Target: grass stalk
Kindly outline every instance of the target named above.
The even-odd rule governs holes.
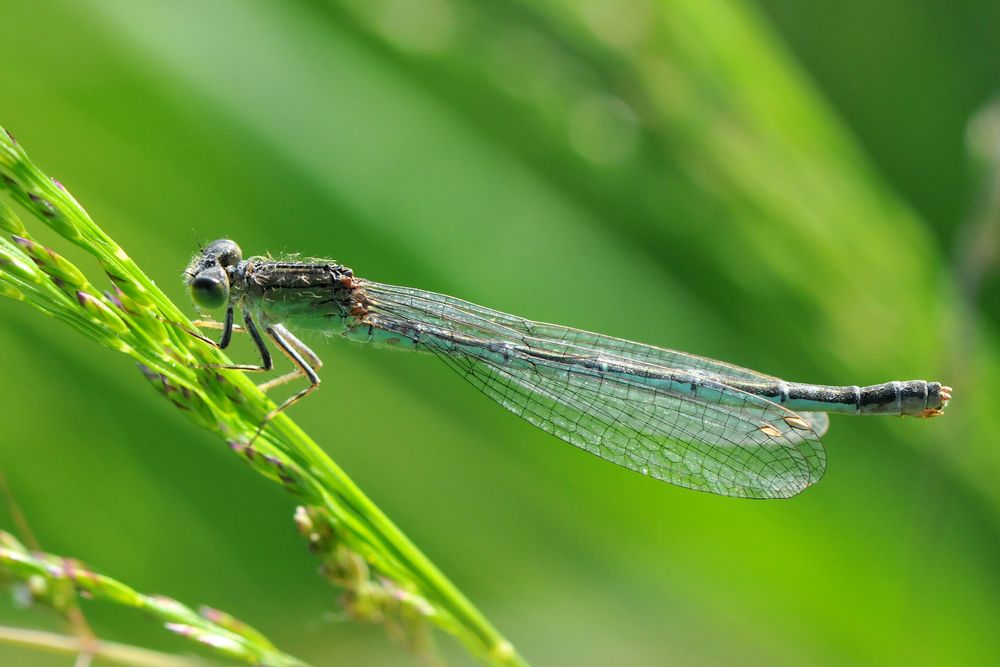
[[[86,654],[101,660],[103,664],[127,665],[133,667],[208,667],[208,663],[200,659],[181,657],[119,643],[100,640],[88,645],[80,638],[56,633],[4,626],[0,626],[0,643],[20,646],[53,653],[75,655]]]

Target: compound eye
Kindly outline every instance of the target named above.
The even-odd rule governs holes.
[[[192,299],[198,307],[206,309],[216,309],[226,305],[228,301],[229,293],[228,281],[224,271],[219,267],[214,267],[201,272],[190,281],[190,288]]]
[[[242,253],[241,249],[234,241],[227,239],[221,239],[211,243],[204,251],[205,256],[214,257],[219,264],[224,267],[236,266],[242,259]]]

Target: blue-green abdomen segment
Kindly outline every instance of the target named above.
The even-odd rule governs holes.
[[[793,412],[831,412],[861,415],[931,416],[942,409],[947,399],[942,394],[941,383],[921,380],[897,381],[863,387],[855,386],[828,386],[777,381],[761,383],[714,375],[703,375],[696,372],[674,371],[667,370],[661,374],[648,372],[637,374],[626,372],[634,382],[664,389],[677,394],[688,395],[704,400],[725,403],[739,402],[738,397],[720,391],[712,385],[717,383],[764,398]]]
[[[792,411],[817,411],[867,415],[894,415],[925,416],[942,408],[946,400],[940,383],[921,380],[897,381],[863,387],[855,386],[830,386],[783,382],[764,383],[730,382],[721,381],[738,389],[759,395]]]
[[[346,335],[355,340],[393,346],[417,347],[424,336],[436,339],[438,347],[464,349],[468,354],[503,364],[533,364],[532,360],[552,362],[562,369],[572,368],[580,372],[618,378],[628,382],[717,403],[739,405],[742,401],[737,394],[723,391],[716,385],[723,385],[758,396],[794,412],[832,412],[849,414],[930,416],[942,409],[947,400],[940,383],[921,380],[897,381],[868,386],[832,386],[776,381],[756,382],[704,372],[663,368],[595,355],[591,357],[562,354],[474,339],[422,327],[410,327],[395,323],[389,326],[360,325],[347,328]],[[547,372],[541,367],[536,367],[537,372]]]

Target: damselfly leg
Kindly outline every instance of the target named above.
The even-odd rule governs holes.
[[[309,380],[310,385],[288,398],[264,417],[266,422],[319,387],[320,379],[316,371],[322,364],[316,354],[283,326],[279,324],[267,327],[266,331],[278,347],[292,362],[296,366],[295,370],[260,386],[262,390],[284,383],[303,375]]]
[[[301,377],[307,378],[310,384],[285,400],[266,415],[253,439],[254,441],[268,421],[316,389],[321,381],[316,371],[322,367],[322,360],[304,343],[281,324],[274,324],[265,328],[265,332],[282,352],[294,365],[294,370],[266,382],[259,384],[258,388],[265,392],[273,388],[287,383]],[[233,324],[232,309],[228,309],[225,323],[212,320],[198,320],[193,323],[200,328],[223,330],[219,341],[215,341],[199,334],[194,335],[220,349],[228,347],[232,333],[249,333],[261,357],[261,363],[257,365],[243,364],[219,365],[214,368],[259,372],[272,370],[274,365],[270,352],[257,327],[249,313],[245,314],[243,326]]]

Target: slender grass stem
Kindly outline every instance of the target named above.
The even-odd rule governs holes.
[[[111,664],[126,665],[133,667],[208,667],[209,663],[201,659],[176,656],[129,645],[101,640],[86,643],[82,638],[55,633],[4,626],[0,626],[0,642],[55,653],[77,655],[85,652],[94,657]]]

